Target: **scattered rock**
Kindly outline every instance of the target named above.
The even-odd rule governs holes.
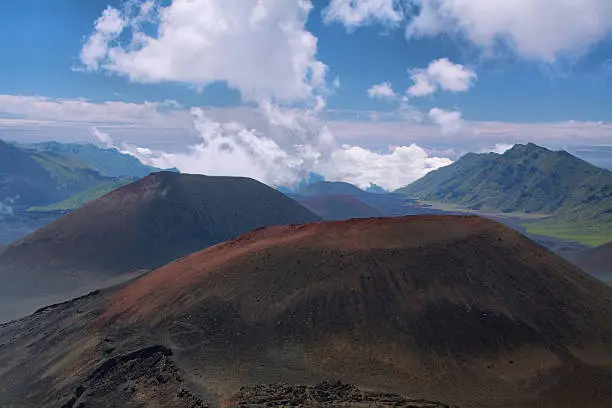
[[[259,385],[244,387],[235,395],[231,402],[231,407],[242,408],[275,407],[369,407],[384,408],[391,407],[414,408],[453,408],[449,406],[434,402],[407,398],[396,394],[368,392],[357,387],[337,381],[338,382],[323,382],[313,386],[278,384]]]

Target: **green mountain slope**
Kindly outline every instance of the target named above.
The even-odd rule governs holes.
[[[76,193],[110,179],[102,175],[88,163],[76,158],[50,152],[43,152],[18,146],[0,140],[0,200],[9,198],[17,204],[22,206],[45,205],[62,200]]]
[[[112,191],[137,180],[136,178],[130,177],[123,177],[105,181],[104,181],[72,196],[60,202],[44,206],[36,206],[29,208],[29,211],[43,212],[75,210],[92,201],[107,194]]]
[[[545,214],[549,216],[539,221],[525,223],[528,232],[579,241],[588,245],[598,245],[612,240],[612,172],[592,165],[564,151],[551,151],[530,143],[526,145],[517,145],[503,154],[468,154],[452,164],[432,172],[421,179],[395,192],[422,200],[456,204],[473,210],[489,212]]]
[[[154,167],[146,165],[141,162],[135,157],[121,152],[114,148],[102,148],[93,144],[61,143],[52,141],[25,145],[27,148],[34,149],[39,151],[60,154],[67,157],[72,157],[88,163],[103,175],[111,177],[131,176],[141,178],[149,174],[161,170]]]

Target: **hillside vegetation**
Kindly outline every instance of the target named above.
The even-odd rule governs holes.
[[[536,221],[524,222],[528,232],[573,240],[593,246],[612,241],[612,172],[592,165],[564,151],[551,151],[530,143],[526,145],[516,145],[502,155],[493,153],[483,154],[470,153],[451,165],[436,170],[397,192],[421,200],[456,204],[469,209],[486,212],[545,214],[546,218]]]
[[[92,167],[99,171],[103,176],[114,177],[131,176],[141,178],[149,174],[161,170],[154,167],[146,165],[141,162],[135,157],[120,151],[114,148],[103,148],[93,144],[61,143],[52,141],[25,145],[29,149],[33,149],[42,152],[59,154],[68,157],[74,158],[87,163]]]
[[[39,151],[20,147],[0,140],[0,200],[9,198],[18,205],[44,205],[59,201],[110,178],[105,177],[89,164],[77,158],[65,156],[57,153]]]
[[[130,177],[122,177],[102,182],[87,189],[59,202],[45,206],[36,206],[29,208],[29,211],[43,212],[64,211],[69,211],[77,209],[90,202],[111,192],[112,191],[135,181],[137,179]]]

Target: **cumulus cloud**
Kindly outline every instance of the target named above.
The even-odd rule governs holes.
[[[189,110],[170,103],[127,104],[119,102],[96,104],[83,100],[52,100],[40,97],[23,98],[14,105],[8,103],[16,98],[0,98],[0,107],[18,116],[18,120],[37,120],[49,123],[87,124],[88,137],[102,137],[103,143],[118,143],[120,148],[157,167],[177,167],[183,172],[249,176],[270,184],[291,185],[313,171],[331,180],[343,180],[365,187],[373,183],[391,190],[407,184],[431,170],[450,163],[449,159],[433,156],[413,142],[430,142],[433,125],[403,120],[394,123],[351,123],[353,130],[341,123],[324,121],[326,99],[340,83],[326,83],[327,66],[317,59],[317,38],[304,27],[312,6],[307,0],[172,0],[164,2],[128,2],[123,9],[107,8],[95,23],[93,32],[86,40],[81,51],[81,63],[85,70],[121,75],[137,82],[180,82],[197,89],[214,82],[221,82],[238,91],[245,101],[254,101],[256,108],[238,107],[225,109],[199,108]],[[397,2],[377,0],[333,1],[323,13],[327,21],[339,21],[350,29],[377,21],[396,25],[403,18]],[[441,59],[413,73],[420,88],[412,93],[420,96],[443,90],[458,92],[468,90],[477,76],[463,66]],[[497,143],[504,126],[463,124],[461,113],[434,108],[428,114],[430,121],[441,126],[442,134],[482,139],[494,134]],[[183,149],[174,150],[152,145],[150,133],[157,128],[175,146],[181,140]],[[403,99],[397,117],[420,116]],[[118,133],[141,126],[139,141],[127,140]],[[388,139],[376,139],[377,147],[364,147],[383,129],[385,133],[395,125]],[[0,125],[13,126],[15,118],[0,117]],[[194,139],[179,139],[190,132]],[[432,6],[432,16],[439,10]]]
[[[199,142],[190,146],[186,152],[174,153],[140,148],[136,146],[124,145],[125,150],[140,158],[143,162],[164,168],[175,167],[184,172],[200,174],[251,177],[272,185],[291,185],[306,176],[306,172],[322,154],[311,146],[293,145],[293,149],[281,147],[276,141],[254,129],[250,129],[237,122],[218,123],[206,116],[201,109],[192,110],[195,125],[200,137]]]
[[[165,7],[151,1],[136,7],[132,1],[121,11],[109,7],[97,21],[94,31],[83,47],[82,62],[89,71],[104,71],[127,76],[133,81],[146,82],[178,81],[199,88],[213,82],[224,82],[242,95],[243,100],[256,102],[256,121],[243,121],[236,117],[214,117],[209,110],[192,109],[190,113],[197,140],[181,152],[171,152],[134,143],[122,143],[121,148],[140,158],[145,162],[160,167],[177,167],[182,171],[197,173],[249,176],[273,185],[293,184],[311,172],[337,177],[355,178],[342,169],[348,164],[361,167],[350,170],[363,176],[358,183],[375,183],[386,188],[393,188],[401,176],[403,185],[437,164],[419,155],[417,146],[395,148],[390,154],[377,154],[358,147],[339,145],[328,125],[320,117],[326,105],[326,97],[340,86],[339,80],[326,83],[327,66],[316,58],[317,38],[304,27],[312,6],[309,1],[245,0],[173,0]],[[329,19],[348,18],[348,24],[363,24],[372,18],[389,21],[400,19],[392,2],[359,0],[347,3],[334,1],[325,12]],[[385,178],[383,172],[395,172],[391,165],[381,165],[388,156],[390,163],[398,163],[399,158],[415,161],[402,164],[403,174]],[[91,132],[105,143],[112,143],[111,135],[96,128]],[[155,35],[149,35],[141,29],[140,22],[145,20],[154,26]],[[376,89],[375,95],[387,97],[394,93],[390,86]],[[359,158],[367,154],[376,163],[375,168]]]
[[[414,97],[419,97],[429,95],[434,93],[439,89],[452,92],[465,92],[472,86],[477,77],[476,73],[468,68],[460,64],[455,64],[445,57],[431,62],[426,69],[411,69],[411,78],[414,83],[407,91],[407,94]]]
[[[294,185],[311,173],[321,174],[326,180],[345,181],[366,188],[372,183],[390,190],[406,185],[434,169],[452,162],[447,158],[429,156],[425,150],[416,145],[394,147],[391,151],[380,153],[356,146],[348,145],[338,146],[327,125],[312,118],[305,120],[297,111],[270,106],[265,118],[270,122],[267,134],[238,122],[218,122],[213,120],[201,109],[192,109],[200,139],[185,152],[173,153],[126,144],[121,148],[148,164],[163,168],[175,167],[184,172],[217,175],[249,176],[272,185]]]
[[[432,121],[440,126],[441,132],[445,135],[458,133],[457,132],[461,129],[463,121],[461,112],[457,111],[446,111],[440,108],[434,107],[429,111],[428,116]]]
[[[404,15],[399,7],[397,0],[331,0],[330,4],[323,10],[323,18],[325,23],[337,22],[342,24],[347,30],[351,31],[361,26],[377,23],[381,23],[385,25],[396,25],[404,19]]]
[[[146,2],[140,7],[127,7],[122,11],[109,7],[97,21],[94,32],[88,38],[81,53],[81,61],[87,70],[101,70],[126,76],[133,81],[149,83],[160,82],[185,82],[201,88],[213,82],[223,82],[240,93],[246,100],[273,99],[284,101],[299,101],[307,99],[315,105],[321,102],[315,95],[327,92],[325,80],[327,66],[317,59],[317,38],[304,27],[312,6],[307,0],[286,1],[264,0],[173,0],[165,7],[156,2]],[[141,27],[140,20],[154,22],[155,34],[150,36]]]
[[[367,92],[370,98],[387,99],[395,99],[397,96],[390,82],[385,82],[380,84],[374,85],[370,88],[369,88]]]
[[[433,36],[441,34],[461,34],[478,46],[490,51],[500,44],[510,48],[521,57],[553,63],[559,56],[580,56],[592,46],[605,38],[612,28],[612,2],[605,0],[501,0],[497,1],[485,0],[408,0],[418,9],[415,16],[408,24],[406,33],[409,38],[417,36]]]
[[[430,171],[453,163],[450,159],[439,157],[430,157],[426,151],[414,143],[409,146],[400,146],[392,148],[390,152],[378,153],[356,146],[343,145],[341,149],[335,151],[327,162],[321,163],[316,170],[328,180],[337,181],[346,181],[364,189],[374,184],[391,191],[407,185],[423,176]]]
[[[108,51],[108,43],[116,39],[121,33],[125,27],[126,22],[122,17],[119,11],[111,7],[107,7],[95,23],[95,30],[81,50],[80,57],[83,62],[88,69],[94,70],[98,69],[100,60],[103,59]]]

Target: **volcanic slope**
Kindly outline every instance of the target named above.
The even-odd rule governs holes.
[[[377,209],[363,202],[359,199],[350,195],[333,195],[311,196],[299,196],[293,195],[292,197],[301,204],[316,214],[327,220],[340,220],[354,218],[359,218],[382,217],[386,215]]]
[[[374,193],[369,193],[349,183],[343,182],[338,182],[320,181],[305,186],[301,188],[296,192],[300,195],[309,196],[341,195],[347,195],[359,197],[362,196],[366,196]]]
[[[586,251],[579,255],[575,262],[577,265],[585,271],[592,274],[612,286],[612,243],[609,243],[590,250]]]
[[[484,218],[452,216],[412,216],[401,218],[366,219],[263,228],[172,262],[121,288],[51,308],[0,328],[1,407],[19,401],[22,407],[56,406],[71,399],[96,407],[102,398],[123,399],[125,406],[152,406],[162,399],[168,407],[190,406],[180,402],[167,402],[180,395],[212,405],[229,406],[239,388],[267,384],[314,384],[327,380],[338,380],[373,391],[395,393],[461,407],[514,408],[612,407],[612,289],[509,228]]]
[[[185,255],[237,236],[258,227],[317,221],[319,217],[281,193],[252,179],[229,177],[213,177],[165,172],[159,172],[109,193],[5,248],[0,254],[0,299],[22,299],[67,293],[80,288],[93,289],[104,279],[139,270],[149,270]]]

